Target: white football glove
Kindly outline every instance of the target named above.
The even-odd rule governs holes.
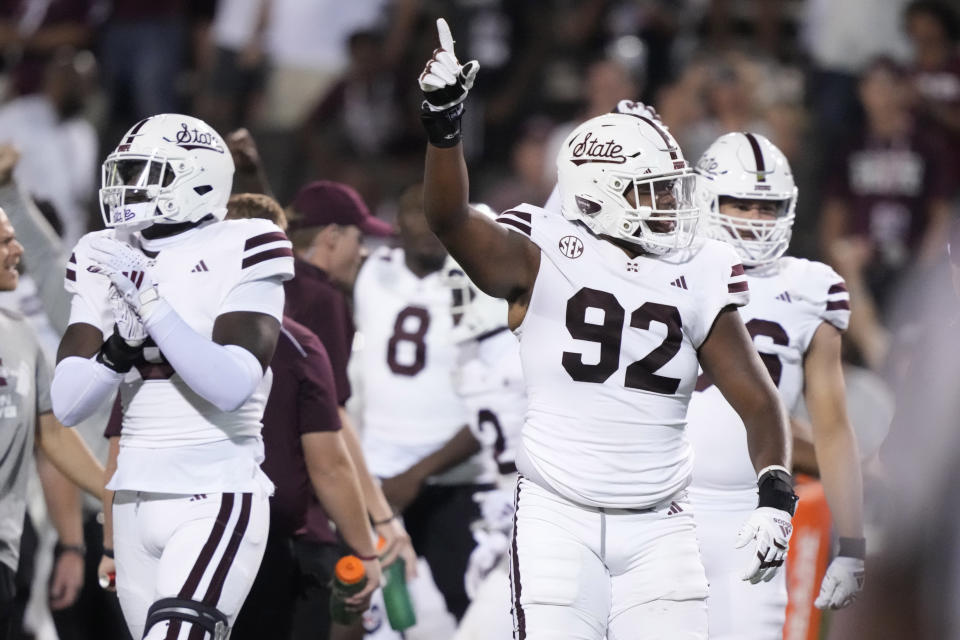
[[[96,270],[110,279],[113,285],[125,301],[144,324],[148,322],[150,316],[155,310],[160,299],[158,290],[152,274],[155,264],[141,252],[127,244],[112,238],[96,237],[90,241],[90,257]]]
[[[109,301],[114,314],[115,325],[120,336],[130,347],[140,347],[149,335],[140,319],[112,283],[110,289]]]
[[[444,19],[440,17],[437,21],[440,48],[434,50],[433,56],[427,63],[419,78],[419,85],[424,94],[427,107],[434,112],[444,111],[463,102],[473,85],[479,66],[476,60],[460,65],[454,53],[454,41],[449,27]]]
[[[756,551],[741,578],[755,584],[761,581],[770,581],[784,562],[793,530],[790,513],[771,507],[757,507],[741,528],[737,537],[736,548],[744,548],[751,540],[756,540]]]
[[[509,539],[505,533],[498,531],[486,531],[482,529],[473,531],[473,536],[477,544],[469,557],[468,564],[464,577],[464,583],[467,595],[472,600],[475,596],[479,587],[483,581],[496,566],[507,551],[509,544]]]
[[[863,587],[864,579],[864,559],[842,556],[836,556],[830,564],[822,582],[820,592],[814,604],[818,609],[839,609],[847,606],[853,602]]]

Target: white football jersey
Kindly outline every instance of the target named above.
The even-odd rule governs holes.
[[[649,508],[686,487],[692,470],[691,450],[684,432],[687,405],[698,375],[697,352],[723,307],[746,304],[749,296],[742,266],[733,249],[720,242],[698,238],[690,248],[660,256],[642,255],[632,259],[616,245],[592,235],[586,228],[537,207],[524,205],[501,215],[497,222],[530,238],[541,250],[540,268],[524,320],[517,331],[528,395],[528,408],[518,460],[519,472],[579,504],[614,508]]]
[[[505,326],[500,330],[460,343],[459,365],[455,379],[458,390],[468,407],[471,430],[495,463],[503,481],[515,480],[516,469],[516,455],[527,406],[525,384],[517,339]]]
[[[173,369],[149,338],[142,359],[126,374],[120,386],[123,414],[120,459],[110,488],[193,493],[205,490],[237,491],[263,485],[259,465],[262,460],[261,419],[272,380],[269,369],[253,395],[238,410],[225,413],[193,391]],[[109,229],[87,234],[77,243],[66,269],[66,288],[73,296],[70,323],[84,322],[98,327],[106,337],[113,332],[114,318],[108,299],[109,279],[90,270],[89,241],[96,236],[118,237],[140,248],[155,261],[155,278],[162,296],[191,328],[209,340],[218,315],[235,311],[255,311],[282,318],[282,282],[293,277],[292,246],[282,231],[267,220],[252,219],[214,222],[168,238],[150,240]],[[242,285],[260,281],[280,291],[259,300],[243,294]],[[238,458],[250,464],[237,464]]]
[[[784,256],[772,265],[748,269],[746,273],[751,293],[750,303],[740,309],[741,315],[789,413],[794,413],[800,403],[804,382],[803,361],[815,332],[824,321],[844,332],[849,324],[849,298],[844,281],[833,269],[822,263]],[[696,455],[691,495],[699,501],[713,497],[730,499],[729,492],[740,492],[742,502],[755,503],[757,477],[748,453],[746,433],[742,420],[707,376],[702,375],[688,409],[688,433]]]
[[[467,408],[453,384],[458,351],[452,336],[451,291],[444,283],[441,270],[419,278],[406,267],[403,249],[382,248],[369,257],[361,269],[354,289],[355,323],[363,347],[354,350],[353,357],[361,358],[356,371],[364,392],[362,409],[363,447],[371,472],[381,477],[390,477],[404,471],[440,447],[469,422]],[[492,481],[492,463],[482,453],[431,479],[431,483],[454,484]]]

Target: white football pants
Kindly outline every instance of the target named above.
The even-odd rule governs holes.
[[[647,511],[580,507],[522,477],[517,484],[517,512],[511,556],[511,581],[514,609],[515,637],[521,640],[600,640],[606,636],[610,640],[705,640],[707,636],[706,579],[700,558],[693,516],[683,493]]]
[[[117,571],[116,581],[119,600],[133,639],[163,640],[204,640],[210,637],[201,629],[179,621],[166,621],[155,624],[147,636],[143,635],[149,608],[157,599],[178,598],[202,602],[226,615],[232,626],[257,574],[263,554],[269,526],[269,497],[251,493],[213,493],[194,496],[127,491],[117,491],[113,506],[114,548]]]
[[[703,499],[694,491],[690,491],[693,504],[701,552],[709,585],[708,610],[710,640],[778,640],[782,639],[787,602],[785,567],[781,568],[770,582],[751,583],[740,578],[756,552],[754,542],[740,549],[734,548],[738,532],[756,506],[756,491],[751,492],[745,499],[732,497],[730,501],[718,503],[717,498]]]
[[[510,640],[513,636],[513,624],[511,613],[510,571],[508,558],[504,557],[481,582],[452,640]]]

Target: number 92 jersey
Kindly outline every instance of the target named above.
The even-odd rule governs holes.
[[[824,321],[845,332],[849,322],[849,296],[843,279],[830,267],[822,263],[790,257],[784,257],[769,266],[748,269],[746,273],[751,293],[750,303],[739,310],[764,364],[777,387],[787,411],[792,414],[799,406],[804,383],[804,357],[818,328]],[[749,457],[745,429],[741,419],[706,375],[700,377],[688,411],[688,433],[696,455],[692,493],[699,503],[715,498],[729,506],[755,506],[756,474]],[[730,492],[739,493],[739,498],[731,496]]]
[[[670,497],[687,486],[692,469],[691,449],[684,433],[687,405],[696,383],[698,368],[697,350],[707,337],[719,312],[729,305],[746,305],[749,295],[743,268],[733,249],[720,242],[698,238],[690,248],[660,256],[642,255],[632,259],[616,245],[592,235],[586,228],[537,207],[524,205],[501,215],[497,222],[530,238],[541,250],[540,266],[525,318],[518,330],[529,404],[517,463],[520,472],[574,502],[590,506],[617,508],[648,508]]]

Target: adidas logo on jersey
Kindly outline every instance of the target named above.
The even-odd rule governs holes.
[[[787,291],[784,291],[784,292],[777,296],[776,297],[777,300],[780,300],[788,303],[792,303],[792,301],[791,297]]]
[[[205,260],[200,260],[197,264],[192,270],[191,268],[191,273],[208,272],[209,270],[204,261]]]
[[[685,278],[685,276],[681,276],[681,277],[674,281],[670,283],[672,287],[673,286],[687,290],[688,288]]]
[[[678,502],[673,501],[670,506],[668,510],[667,515],[673,515],[681,512],[684,510],[676,503]]]

